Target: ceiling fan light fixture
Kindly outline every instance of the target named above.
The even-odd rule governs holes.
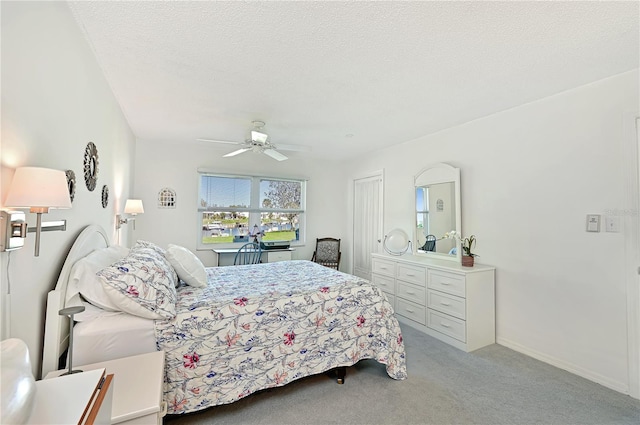
[[[223,155],[223,157],[232,157],[248,151],[256,153],[263,153],[278,161],[283,161],[289,158],[279,152],[279,150],[302,151],[310,151],[311,147],[298,145],[284,145],[278,144],[277,146],[273,144],[268,140],[269,136],[261,131],[265,123],[262,121],[251,121],[255,128],[251,132],[251,137],[242,142],[208,139],[197,139],[198,141],[227,144],[234,144],[242,146],[242,147],[232,152]]]
[[[257,142],[261,144],[262,144],[266,143],[268,136],[267,134],[259,132],[255,130],[251,132],[251,139],[253,142]]]

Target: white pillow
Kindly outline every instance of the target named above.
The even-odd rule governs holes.
[[[185,247],[169,244],[166,253],[166,257],[177,273],[178,277],[190,286],[197,287],[206,287],[207,283],[206,271],[204,266],[198,257]]]
[[[67,300],[68,302],[74,293],[80,293],[84,299],[95,306],[108,311],[121,311],[110,299],[104,291],[102,284],[102,280],[95,274],[102,269],[114,263],[128,254],[129,249],[117,245],[105,248],[96,250],[75,263],[70,273],[69,284],[67,291]]]
[[[175,287],[176,273],[167,259],[154,248],[136,244],[125,258],[101,270],[97,273],[102,279],[102,285],[107,295],[118,308],[127,313],[149,319],[170,319],[176,316],[176,303],[177,297]]]

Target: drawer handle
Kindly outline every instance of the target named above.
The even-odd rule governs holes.
[[[415,274],[411,273],[406,273],[407,276],[415,276]]]
[[[414,313],[416,311],[412,310],[414,309],[406,308],[406,311],[410,313]]]
[[[450,325],[446,323],[442,322],[441,323],[440,322],[441,326],[448,328],[450,328]]]
[[[383,270],[387,270],[387,267],[381,266],[378,267]]]
[[[440,304],[446,306],[450,306],[451,304],[452,303],[446,302],[441,301]]]
[[[440,284],[442,285],[446,285],[444,286],[450,285],[448,282],[441,281]]]
[[[415,292],[411,290],[407,290],[407,292],[406,290],[407,294],[414,295],[415,293]]]

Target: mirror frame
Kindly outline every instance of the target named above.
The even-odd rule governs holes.
[[[458,232],[462,233],[461,222],[461,201],[460,178],[460,169],[445,163],[435,163],[421,170],[414,178],[414,185],[413,220],[414,236],[413,255],[423,256],[452,261],[461,262],[461,248],[459,240],[456,242],[457,252],[456,256],[446,254],[431,252],[418,252],[418,233],[416,220],[415,201],[415,193],[417,187],[423,187],[435,184],[454,182],[454,186],[456,207],[455,216],[455,225]]]

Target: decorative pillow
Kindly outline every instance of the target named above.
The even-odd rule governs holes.
[[[121,311],[110,299],[104,291],[102,284],[102,280],[95,274],[100,270],[114,263],[125,256],[129,253],[129,249],[118,245],[114,245],[106,248],[95,250],[85,257],[75,263],[70,273],[69,284],[67,292],[67,300],[68,302],[74,293],[80,293],[84,299],[95,306],[108,311]]]
[[[152,242],[143,240],[137,240],[134,248],[138,247],[139,248],[149,248],[154,250],[161,255],[167,259],[167,251],[161,247]],[[179,287],[180,281],[175,271],[174,272],[175,287]]]
[[[133,248],[150,248],[154,250],[160,254],[164,256],[166,255],[166,250],[150,241],[141,240],[137,240],[136,243]]]
[[[175,281],[177,277],[175,271],[167,259],[154,248],[137,243],[127,256],[114,264],[101,270],[97,273],[102,279],[102,286],[113,303],[126,313],[150,319],[170,319],[176,316],[176,300]]]
[[[204,266],[198,257],[185,247],[169,244],[166,253],[167,251],[166,257],[177,273],[179,278],[189,285],[195,287],[205,287],[207,283],[206,272]]]

